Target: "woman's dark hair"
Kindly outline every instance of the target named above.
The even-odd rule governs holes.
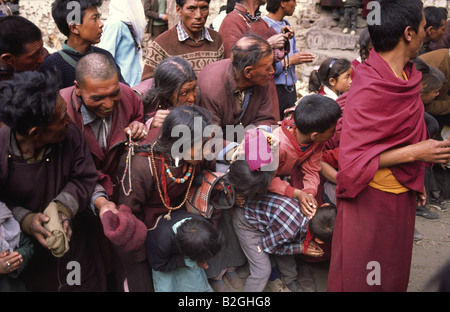
[[[447,10],[446,8],[430,6],[425,8],[424,7],[424,11],[426,20],[426,24],[425,29],[431,27],[436,30],[445,24],[447,19]]]
[[[340,75],[344,73],[351,68],[351,63],[345,59],[329,58],[322,63],[317,71],[313,70],[311,73],[309,83],[309,91],[315,93],[319,92],[321,87],[324,86],[330,87],[329,80],[332,78],[337,79]]]
[[[154,72],[154,86],[148,91],[143,100],[144,108],[146,112],[155,112],[159,105],[163,109],[167,109],[173,107],[173,103],[170,100],[174,93],[178,94],[180,89],[184,83],[193,81],[197,79],[195,72],[193,69],[191,64],[184,58],[177,56],[173,56],[162,61],[156,68]]]
[[[6,16],[1,18],[0,19],[0,55],[6,53],[10,53],[15,56],[18,56],[26,52],[25,49],[25,45],[31,43],[42,40],[42,34],[40,29],[34,24],[30,21],[20,16]]]
[[[85,13],[86,10],[92,7],[101,7],[103,0],[75,0],[77,1],[69,0],[55,0],[52,4],[52,11],[51,9],[52,16],[59,30],[63,34],[68,37],[70,33],[69,24],[71,21],[68,17],[80,17],[80,24],[82,24]],[[70,2],[75,2],[80,6],[78,7],[70,4]],[[81,12],[77,12],[78,8]]]
[[[205,128],[211,124],[212,116],[210,112],[203,108],[196,105],[183,105],[175,108],[169,113],[165,119],[161,128],[161,134],[155,146],[155,151],[159,152],[167,156],[172,156],[172,148],[175,143],[182,148],[185,146],[193,147],[201,141],[202,147],[210,138],[203,136]],[[187,151],[183,150],[177,150],[177,153],[181,154]],[[179,131],[173,131],[176,126],[180,127]]]
[[[192,218],[184,221],[177,229],[175,236],[175,243],[183,255],[194,261],[205,261],[215,256],[221,249],[224,242],[224,238],[221,231],[218,230],[209,220],[201,218],[196,218]]]
[[[331,242],[332,240],[333,231],[337,212],[335,205],[329,205],[327,206],[323,206],[317,209],[315,214],[313,218],[309,222],[309,229],[312,235],[318,238],[324,242]]]
[[[365,28],[361,33],[359,37],[359,53],[362,61],[364,61],[368,59],[370,52],[373,47],[368,28]]]
[[[431,92],[440,89],[447,81],[446,77],[441,71],[434,67],[427,64],[426,62],[419,58],[415,58],[417,59],[412,60],[417,70],[422,73],[422,77],[421,81],[423,85],[421,91],[423,93]]]
[[[33,127],[41,128],[51,123],[53,119],[56,102],[59,92],[59,87],[60,83],[57,74],[50,72],[44,73],[33,71],[29,71],[21,73],[15,74],[12,80],[4,81],[0,83],[0,96],[1,100],[0,111],[0,122],[2,122],[16,132],[24,136],[28,135],[28,130]]]
[[[410,26],[412,30],[418,33],[420,24],[423,18],[423,4],[421,0],[410,0],[406,1],[402,0],[377,0],[380,4],[380,12],[377,13],[380,19],[380,23],[369,23],[368,27],[373,45],[377,52],[385,52],[393,50],[398,43],[406,28]]]
[[[294,119],[297,129],[304,134],[309,134],[315,132],[323,133],[337,123],[338,119],[342,116],[342,111],[337,102],[330,98],[322,95],[313,94],[303,97],[298,103],[294,113]]]
[[[256,171],[251,171],[248,164],[246,160],[237,160],[230,164],[226,178],[229,183],[234,187],[235,192],[243,197],[247,200],[256,200],[266,194],[267,190],[271,183],[274,176],[274,171],[266,171],[262,170]]]

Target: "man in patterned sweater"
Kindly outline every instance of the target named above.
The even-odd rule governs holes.
[[[210,0],[176,0],[177,5],[176,7],[177,13],[181,18],[179,23],[175,26],[157,37],[152,43],[149,48],[145,62],[141,80],[143,81],[152,77],[155,68],[161,61],[171,56],[177,55],[186,59],[190,62],[197,75],[202,68],[211,63],[220,60],[224,58],[224,49],[222,39],[218,32],[206,28],[205,25],[209,12],[209,6]]]

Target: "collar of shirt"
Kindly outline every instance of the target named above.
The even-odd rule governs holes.
[[[67,45],[67,40],[63,42],[62,46],[62,50],[68,52],[70,52],[76,54],[81,54],[81,55],[83,54],[77,51],[71,47]],[[86,54],[89,53],[95,52],[94,51],[92,44],[89,50]]]
[[[181,42],[185,41],[188,39],[189,39],[193,40],[188,34],[184,28],[181,21],[177,24],[176,28],[177,27],[178,40]],[[205,26],[203,30],[202,29],[202,34],[199,41],[206,39],[207,40],[211,42],[213,42],[213,40],[210,35],[209,32]]]
[[[236,3],[234,9],[235,10],[239,13],[244,15],[253,23],[258,21],[261,17],[261,13],[258,8],[255,13],[255,16],[252,16],[248,11],[246,6],[242,4],[238,3]]]
[[[95,121],[98,117],[86,107],[82,99],[80,98],[79,98],[81,102],[80,110],[83,122],[83,125],[86,125]]]

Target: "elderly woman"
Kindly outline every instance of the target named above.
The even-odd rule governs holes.
[[[31,291],[106,291],[106,280],[104,265],[98,251],[98,244],[90,226],[88,204],[97,179],[97,174],[91,154],[80,130],[72,124],[66,110],[66,104],[59,94],[59,83],[56,75],[36,72],[25,72],[15,75],[13,79],[0,83],[0,120],[7,126],[0,129],[0,143],[3,148],[0,151],[0,201],[6,204],[20,225],[21,230],[34,239],[35,254],[23,276],[27,289]],[[73,272],[72,280],[68,275],[69,263],[77,263],[78,272]]]
[[[144,113],[148,119],[146,125],[148,129],[160,128],[166,117],[172,108],[182,104],[195,104],[197,100],[197,77],[192,67],[188,61],[178,56],[174,56],[166,59],[161,62],[155,70],[153,85],[148,91],[143,99],[144,107]]]

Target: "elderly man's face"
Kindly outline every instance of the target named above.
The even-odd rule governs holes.
[[[76,94],[82,98],[86,107],[98,117],[103,118],[110,116],[113,112],[114,108],[121,99],[121,94],[118,76],[116,74],[112,77],[105,80],[98,79],[94,79],[90,77],[85,77],[85,82],[81,84],[77,82],[75,84]]]
[[[53,119],[51,123],[42,128],[38,135],[37,140],[43,144],[41,145],[53,144],[61,142],[64,140],[68,127],[71,122],[69,115],[67,114],[66,103],[61,96],[58,96],[55,107]]]
[[[273,55],[270,53],[257,62],[254,66],[250,68],[248,79],[255,85],[266,86],[269,81],[272,77],[274,73],[273,62]]]
[[[9,65],[17,72],[33,71],[37,71],[44,60],[43,55],[43,39],[37,41],[29,43],[24,46],[25,52],[17,56],[11,56],[11,61],[8,61]]]
[[[199,39],[206,22],[207,18],[209,14],[209,6],[208,2],[201,0],[187,0],[182,8],[177,5],[176,10],[178,15],[181,16],[181,20],[184,27],[189,36],[194,39]]]

